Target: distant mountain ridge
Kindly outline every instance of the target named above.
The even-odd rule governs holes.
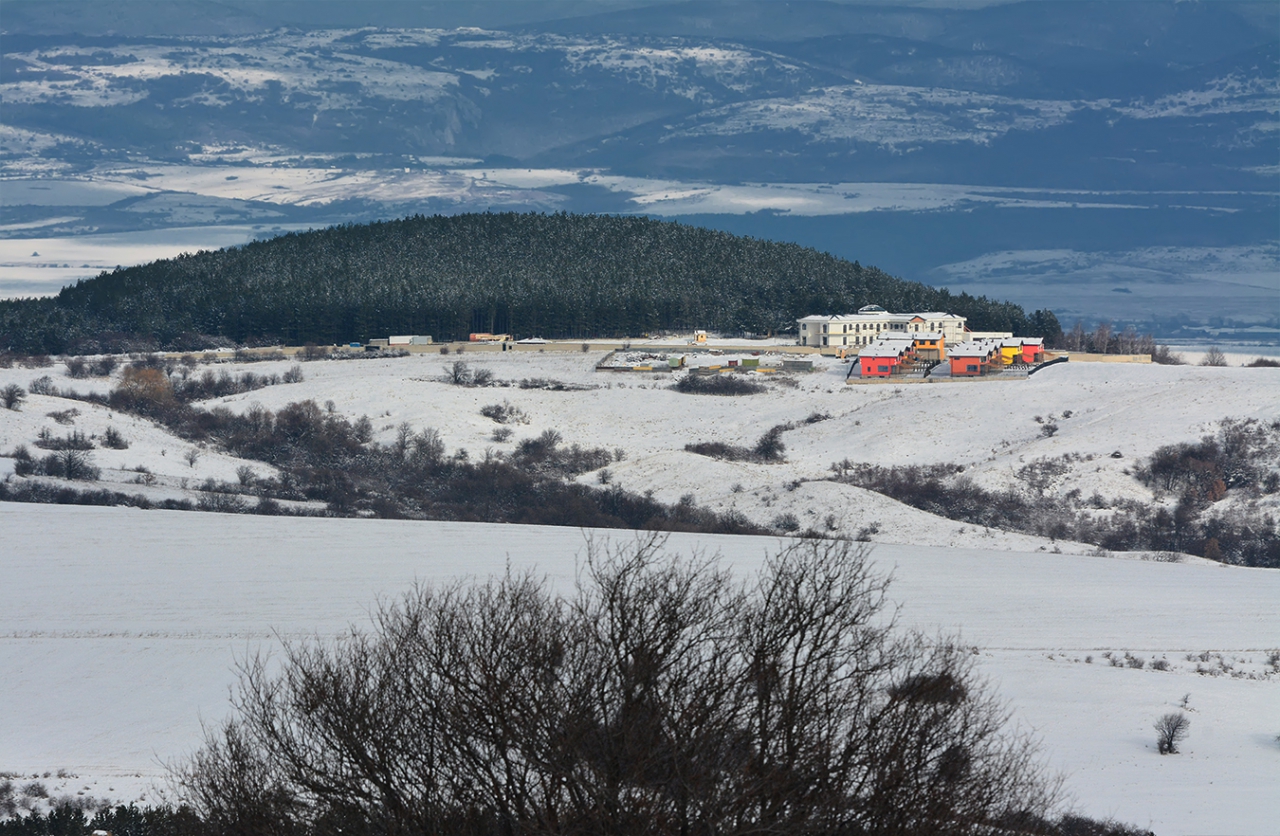
[[[792,331],[797,318],[809,314],[848,311],[872,302],[893,310],[944,310],[968,316],[972,327],[1052,336],[1057,320],[1041,310],[1030,317],[1018,306],[927,287],[809,249],[643,218],[505,213],[425,217],[291,234],[241,247],[200,253],[119,270],[69,287],[51,299],[0,302],[0,349],[33,352],[101,351],[130,346],[194,348],[216,336],[238,342],[335,343],[403,333],[429,334],[439,339],[463,339],[472,330],[558,338],[623,337],[661,330],[702,328],[733,333]]]
[[[85,27],[105,30],[91,35],[48,33],[69,27],[68,3],[7,2],[1,82],[5,128],[45,137],[42,157],[58,160],[64,173],[127,159],[186,160],[234,146],[293,154],[365,154],[393,159],[445,154],[536,166],[605,167],[632,175],[698,177],[724,182],[767,176],[790,181],[881,180],[991,184],[991,170],[1008,163],[1028,185],[1080,188],[1255,188],[1273,184],[1252,169],[1274,164],[1275,143],[1266,128],[1280,108],[1277,6],[1267,4],[1142,2],[1104,3],[1023,2],[968,9],[841,4],[692,2],[648,5],[584,16],[581,3],[541,4],[544,17],[560,8],[577,16],[531,21],[504,5],[511,26],[504,29],[410,27],[406,21],[465,21],[462,5],[436,4],[409,15],[405,4],[360,4],[367,25],[343,27],[337,4],[320,3],[309,20],[293,3],[192,4],[190,27],[228,30],[206,34],[156,34],[140,13],[155,4],[111,4],[85,11]],[[11,150],[0,158],[10,169],[19,161]],[[1199,107],[1171,107],[1170,100],[1198,101]]]

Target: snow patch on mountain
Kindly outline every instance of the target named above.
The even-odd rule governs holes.
[[[456,75],[342,51],[313,51],[326,44],[303,41],[271,45],[249,41],[226,46],[134,44],[100,50],[112,60],[88,62],[80,48],[68,47],[40,50],[16,56],[29,66],[17,79],[0,85],[0,96],[6,104],[66,103],[81,107],[116,106],[138,102],[152,94],[146,84],[164,80],[175,80],[202,87],[172,103],[226,107],[238,101],[262,102],[269,93],[296,107],[323,109],[347,109],[361,106],[364,99],[372,97],[394,101],[434,102],[459,80]],[[30,80],[22,77],[27,73],[39,76]]]
[[[856,84],[821,89],[798,97],[778,97],[725,106],[699,115],[697,124],[667,133],[661,141],[680,138],[739,135],[767,131],[796,131],[817,142],[854,141],[893,146],[922,142],[969,142],[984,145],[1012,130],[1039,130],[1066,122],[1074,112],[1096,104],[1051,100],[1020,99],[964,91],[892,85]]]

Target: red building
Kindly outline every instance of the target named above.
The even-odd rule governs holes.
[[[911,342],[895,341],[891,343],[878,343],[865,347],[859,352],[858,359],[860,367],[860,373],[863,378],[870,378],[875,377],[886,378],[895,372],[911,348]]]
[[[1000,365],[999,355],[1000,343],[995,341],[972,341],[953,346],[947,351],[952,376],[978,376],[987,374],[993,363]]]

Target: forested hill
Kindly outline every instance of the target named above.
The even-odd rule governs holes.
[[[465,338],[471,330],[553,338],[619,337],[672,328],[759,333],[794,330],[796,317],[878,304],[890,310],[942,310],[969,316],[971,327],[1038,335],[1057,324],[1048,313],[1030,317],[1018,306],[938,290],[806,248],[638,217],[488,213],[425,217],[297,233],[214,252],[202,252],[107,273],[65,289],[53,299],[0,301],[0,347],[22,352],[89,352],[131,347],[197,348],[211,334],[238,342],[333,343],[397,334],[430,334],[439,339]]]

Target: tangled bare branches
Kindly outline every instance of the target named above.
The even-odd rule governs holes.
[[[485,584],[418,588],[378,610],[372,631],[351,633],[336,643],[289,644],[281,666],[253,657],[243,666],[235,720],[209,732],[205,746],[177,775],[186,801],[212,826],[234,833],[561,834],[931,833],[1045,832],[1057,785],[1041,769],[1030,741],[1008,731],[1006,710],[973,671],[970,652],[950,641],[900,633],[885,610],[886,580],[872,571],[864,547],[844,542],[805,541],[783,548],[753,581],[742,583],[712,560],[668,556],[661,538],[649,535],[627,548],[590,548],[575,592],[561,597],[533,574],[511,574]]]

